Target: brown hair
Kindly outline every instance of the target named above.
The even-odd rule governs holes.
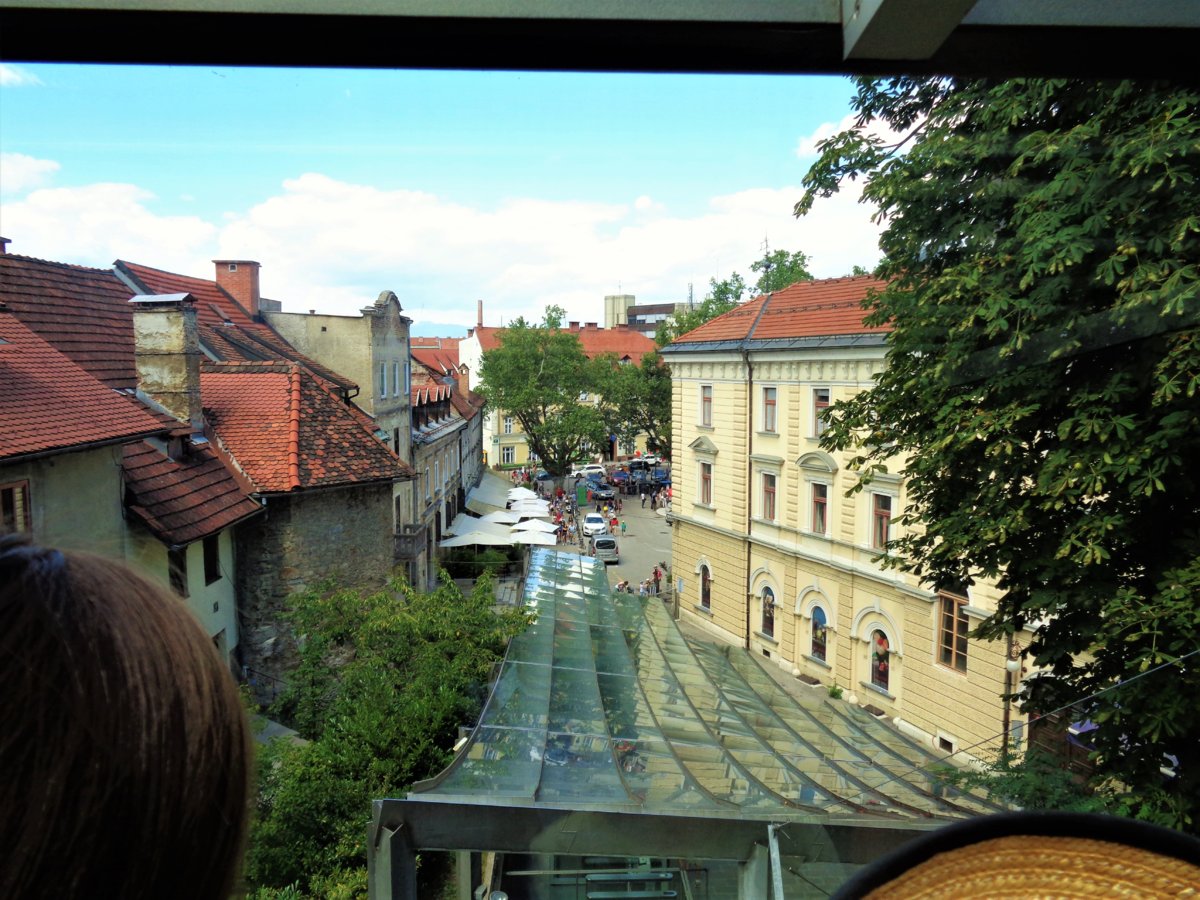
[[[121,563],[86,554],[38,548],[19,539],[0,537],[0,832],[0,897],[226,898],[235,889],[246,834],[251,760],[250,732],[235,683],[203,629],[181,600]]]

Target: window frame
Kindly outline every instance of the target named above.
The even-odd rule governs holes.
[[[706,611],[711,611],[711,591],[712,581],[711,570],[707,564],[701,564],[700,569],[700,608]]]
[[[32,533],[32,515],[30,486],[28,479],[10,482],[0,483],[0,533],[28,534]],[[8,504],[4,503],[4,496],[12,497]]]
[[[778,521],[777,514],[777,499],[778,477],[774,472],[760,472],[761,500],[760,514],[763,519],[769,521]]]
[[[393,393],[397,396],[401,396],[400,369],[400,365],[399,361],[393,361],[393,369],[392,373],[393,377]]]
[[[188,581],[187,546],[167,549],[168,580],[172,590],[181,597],[186,598],[190,596]]]
[[[700,388],[700,426],[708,428],[713,427],[713,396],[714,392],[712,384],[702,384]]]
[[[502,433],[506,435],[510,435],[514,433],[514,417],[510,415],[504,415],[502,423]]]
[[[810,657],[827,664],[828,653],[828,617],[823,607],[815,606],[812,610],[810,621]]]
[[[219,535],[210,535],[203,538],[203,553],[205,585],[210,585],[222,579],[223,575],[221,570],[220,557],[220,548]]]
[[[778,434],[778,389],[774,386],[763,386],[762,391],[762,433]]]
[[[882,629],[875,628],[870,633],[868,643],[870,670],[870,684],[874,687],[890,694],[890,639]],[[879,641],[877,635],[882,639],[882,650],[879,649]]]
[[[714,463],[702,460],[698,464],[698,497],[697,502],[704,505],[712,506],[712,483]]]
[[[388,395],[387,390],[387,363],[385,361],[380,363],[379,378],[379,386],[380,390],[379,397],[381,399],[386,399]]]
[[[872,549],[886,550],[891,537],[892,506],[895,499],[893,494],[882,492],[871,492],[870,521],[869,543]],[[887,509],[882,509],[880,505],[881,500],[887,500]]]
[[[810,529],[812,533],[824,536],[829,536],[829,491],[830,485],[824,482],[812,481],[810,485]],[[821,491],[818,497],[818,489]]]
[[[512,465],[515,461],[515,447],[512,445],[504,445],[501,449],[501,465]]]
[[[825,417],[831,405],[831,389],[827,387],[819,387],[812,390],[813,409],[812,428],[811,434],[815,438],[820,438],[829,426]]]
[[[970,629],[966,608],[970,599],[942,590],[938,595],[938,662],[943,667],[955,671],[965,673],[968,667],[968,633]]]
[[[775,637],[775,610],[776,604],[773,590],[768,585],[760,590],[760,634],[774,641]]]

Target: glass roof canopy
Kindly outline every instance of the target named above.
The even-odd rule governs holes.
[[[997,809],[970,794],[947,797],[931,770],[938,757],[863,710],[813,692],[806,702],[785,691],[753,658],[739,649],[685,640],[660,598],[611,593],[603,563],[591,558],[535,549],[526,586],[526,603],[538,614],[535,624],[512,642],[497,682],[471,741],[442,776],[414,787],[415,796],[464,799],[480,795],[529,803],[588,804],[641,811],[706,812],[721,810],[775,820],[832,813],[912,818],[958,818]]]
[[[986,799],[941,785],[934,771],[943,759],[857,706],[829,699],[822,691],[789,692],[744,649],[685,638],[660,598],[611,592],[603,562],[542,547],[533,551],[525,589],[526,604],[538,615],[534,624],[513,641],[474,734],[443,773],[416,785],[406,801],[377,801],[374,831],[407,825],[412,849],[514,850],[522,839],[538,843],[542,852],[565,852],[564,845],[594,853],[616,853],[632,832],[655,836],[660,850],[672,842],[671,830],[689,829],[688,846],[656,855],[696,858],[712,852],[736,859],[745,849],[712,833],[708,843],[689,834],[694,823],[707,822],[727,830],[733,822],[761,830],[766,823],[863,829],[874,832],[866,847],[841,857],[871,858],[891,845],[950,820],[999,810]],[[550,813],[586,815],[587,828],[573,831],[570,842],[545,836],[549,821],[562,822]],[[656,853],[642,842],[641,855]]]

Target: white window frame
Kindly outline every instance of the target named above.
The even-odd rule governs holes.
[[[700,400],[699,423],[702,427],[711,428],[713,420],[713,411],[714,389],[713,384],[704,384],[700,386]]]
[[[763,433],[778,434],[778,389],[774,386],[763,386],[762,391],[762,403],[761,412],[762,416],[761,429]]]
[[[871,491],[869,495],[868,520],[868,546],[876,550],[886,550],[888,542],[892,539],[892,521],[896,512],[895,507],[897,499],[896,494],[885,491]],[[877,522],[878,502],[879,498],[886,498],[888,502],[887,530],[886,539],[881,544],[878,540]]]
[[[779,476],[776,472],[760,471],[760,514],[762,519],[773,522],[778,521],[778,500]],[[770,482],[768,488],[768,478]]]
[[[510,435],[514,433],[514,417],[510,415],[503,416],[502,427],[502,433],[506,435]]]
[[[828,536],[830,532],[830,485],[826,482],[813,480],[809,482],[810,497],[809,510],[809,528],[812,533],[824,536]],[[818,506],[818,487],[824,492],[823,500],[821,504],[823,511],[823,529],[817,530],[816,513]]]
[[[501,463],[505,465],[512,465],[515,461],[515,447],[512,445],[504,445],[501,449]]]
[[[396,396],[401,396],[400,364],[399,361],[393,361],[393,391]]]
[[[832,395],[830,387],[814,387],[812,391],[813,412],[811,436],[818,439],[829,427],[825,416],[832,403]]]
[[[710,461],[700,460],[697,471],[698,478],[697,502],[702,505],[712,506],[714,463]]]
[[[386,399],[388,395],[387,392],[387,362],[380,362],[379,377],[380,399]]]

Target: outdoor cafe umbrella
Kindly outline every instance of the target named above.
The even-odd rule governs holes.
[[[557,531],[557,527],[551,523],[535,519],[527,519],[512,526],[512,531],[538,531],[546,533],[553,533]]]

